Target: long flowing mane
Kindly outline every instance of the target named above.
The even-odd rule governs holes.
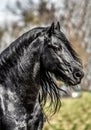
[[[32,41],[42,34],[42,32],[45,32],[43,31],[47,29],[42,27],[41,27],[39,28],[35,28],[25,33],[17,39],[8,47],[0,54],[0,64],[2,64],[4,60],[5,58],[5,60],[10,58],[11,55],[15,55],[16,54],[14,53],[19,54],[20,57],[20,51],[21,53],[23,49],[24,51],[24,48],[28,47],[29,44],[33,42]]]
[[[41,86],[42,86],[41,90],[42,90],[40,94],[40,100],[43,104],[44,106],[46,103],[47,99],[50,99],[49,106],[50,108],[51,106],[51,112],[54,114],[58,111],[61,105],[60,96],[60,92],[62,91],[66,93],[66,92],[57,86],[57,83],[56,85],[54,78],[53,80],[53,75],[49,73],[51,72],[49,72],[44,70],[40,71],[42,72],[41,75]]]
[[[23,54],[24,50],[25,49],[31,44],[33,40],[40,36],[46,29],[47,28],[40,27],[39,28],[35,28],[25,33],[17,39],[8,47],[0,54],[0,83],[4,82],[5,78],[4,78],[6,74],[10,68],[15,66],[20,57]]]

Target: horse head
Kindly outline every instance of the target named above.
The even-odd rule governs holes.
[[[53,74],[54,74],[54,75],[58,80],[62,80],[64,82],[69,85],[76,85],[80,83],[82,78],[83,78],[83,75],[82,64],[79,58],[78,57],[78,56],[72,47],[70,43],[63,33],[63,32],[60,31],[60,26],[59,21],[56,26],[53,22],[52,24],[47,30],[44,37],[44,45],[41,57],[41,62],[44,69],[49,72]]]

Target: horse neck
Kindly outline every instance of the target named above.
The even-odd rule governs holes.
[[[18,65],[19,76],[18,74],[20,81],[21,79],[21,83],[19,83],[23,90],[23,93],[21,94],[23,98],[23,103],[24,101],[25,107],[26,107],[30,109],[30,108],[34,107],[35,102],[39,92],[40,86],[40,57],[41,53],[40,52],[41,44],[37,42],[36,40],[35,42],[34,42],[28,47],[27,52],[25,49],[25,52],[23,56],[21,57],[20,62]],[[40,46],[38,45],[40,44]]]
[[[37,37],[40,33],[41,35],[41,30],[43,30],[43,28],[41,29],[42,28],[37,29],[39,28],[36,29],[36,28],[24,34],[13,42],[13,43],[0,54],[0,83],[4,82],[9,75],[9,72],[11,72],[11,70],[15,71],[15,66],[16,68],[18,64],[19,68],[20,68],[21,65],[21,68],[20,70],[25,70],[23,69],[27,70],[26,69],[29,65],[28,66],[30,60],[30,68],[32,69],[34,64],[35,63],[36,63],[35,67],[36,65],[37,67],[37,63],[38,57],[36,59],[36,55],[34,58],[33,56],[36,52],[37,54],[38,55],[36,48],[37,47],[36,45],[34,46],[36,47],[31,46],[32,44],[34,41],[33,39],[36,39],[36,35]],[[33,62],[33,58],[35,62]],[[28,49],[30,48],[30,50]],[[33,49],[33,51],[31,50]],[[39,45],[38,46],[39,48]],[[32,47],[33,47],[33,48],[31,48]]]
[[[37,41],[36,39],[35,41],[31,43],[29,47],[28,46],[27,51],[25,48],[23,56],[21,57],[18,63],[18,70],[20,73],[19,72],[19,77],[22,78],[25,83],[28,82],[26,83],[32,82],[30,83],[34,85],[34,84],[38,84],[36,85],[40,84],[40,78],[39,80],[40,72],[40,58],[41,52],[40,54],[40,49],[41,43],[39,46],[39,43]],[[30,80],[31,78],[31,81]]]
[[[33,107],[37,97],[39,91],[40,85],[40,53],[41,43],[39,43],[36,39],[35,41],[31,43],[28,47],[23,49],[22,55],[15,57],[15,63],[13,58],[11,61],[11,58],[13,54],[8,58],[6,63],[5,62],[4,67],[0,68],[1,71],[3,71],[2,75],[0,72],[0,80],[4,79],[3,80],[3,86],[6,86],[7,89],[8,87],[11,91],[16,92],[16,93],[21,101],[25,104],[26,107],[28,107],[27,109],[31,107]],[[5,65],[6,65],[6,69],[5,70]],[[6,64],[7,62],[8,62],[8,64]],[[9,62],[8,61],[10,61],[10,64]]]

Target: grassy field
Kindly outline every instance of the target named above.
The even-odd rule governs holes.
[[[46,123],[45,124],[44,130],[91,130],[91,93],[89,92],[85,92],[87,93],[83,93],[82,97],[77,99],[65,98],[67,99],[61,99],[62,103],[62,107],[61,107],[59,112],[53,116],[54,117],[49,118],[49,124],[48,122]]]

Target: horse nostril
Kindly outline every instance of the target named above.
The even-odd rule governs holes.
[[[77,71],[74,73],[74,77],[77,78],[82,78],[84,74],[83,73],[82,71]]]
[[[77,77],[81,77],[81,73],[80,72],[76,72],[75,75]]]

